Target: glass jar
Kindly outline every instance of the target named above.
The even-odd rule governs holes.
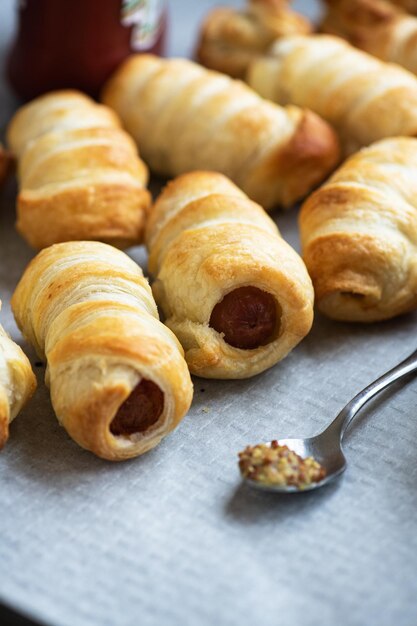
[[[18,25],[16,37],[10,51],[6,67],[8,80],[15,92],[22,98],[28,100],[53,89],[72,88],[79,89],[97,97],[102,85],[123,59],[133,52],[151,52],[163,55],[167,23],[167,4],[165,0],[20,0],[18,4]]]

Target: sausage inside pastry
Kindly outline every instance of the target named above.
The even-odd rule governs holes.
[[[134,142],[120,127],[120,123],[114,112],[76,91],[58,91],[41,96],[18,110],[8,127],[8,143],[18,159],[18,173],[20,190],[17,201],[18,230],[32,247],[38,249],[63,241],[86,239],[106,241],[121,248],[141,241],[146,213],[150,203],[150,194],[145,188],[148,178],[147,168],[139,157]]]
[[[104,92],[104,102],[116,110],[127,130],[137,141],[145,160],[153,171],[161,175],[172,176],[199,169],[215,170],[227,175],[253,199],[268,209],[278,205],[289,207],[298,199],[302,198],[334,168],[339,158],[339,147],[334,131],[315,114],[295,107],[282,108],[265,101],[240,81],[234,81],[225,75],[210,71],[185,59],[163,59],[150,55],[133,55],[123,63],[108,83]]]
[[[192,373],[206,378],[246,378],[262,372],[284,358],[310,330],[313,317],[313,290],[306,268],[298,255],[281,237],[276,226],[264,211],[224,176],[211,172],[194,172],[182,176],[169,183],[152,208],[147,228],[146,239],[149,252],[149,268],[155,278],[153,293],[165,316],[165,322],[174,332],[184,347],[186,360]]]
[[[20,347],[11,339],[0,324],[0,449],[5,445],[9,435],[9,426],[11,422],[17,415],[35,391],[36,385],[36,380],[29,361]]]
[[[41,252],[28,266],[13,296],[12,305],[17,322],[24,334],[47,364],[46,382],[50,387],[52,404],[60,422],[79,445],[108,460],[123,460],[143,453],[157,445],[181,420],[188,410],[192,397],[192,384],[181,346],[171,331],[160,322],[151,290],[139,267],[121,251],[100,242],[70,242],[52,246]]]
[[[417,308],[417,138],[393,138],[378,142],[349,158],[324,185],[307,199],[300,214],[300,227],[304,259],[313,281],[318,308],[328,316],[339,320],[371,322],[390,318]]]

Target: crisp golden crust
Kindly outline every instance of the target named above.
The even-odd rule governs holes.
[[[282,206],[289,207],[316,187],[318,183],[318,171],[331,172],[340,160],[340,146],[336,135],[329,125],[324,125],[322,119],[307,109],[301,111],[297,108],[288,106],[287,114],[297,120],[292,136],[284,146],[279,145],[276,150],[271,152],[247,177],[243,186],[249,197],[255,198],[263,207],[272,207],[275,203],[275,198],[280,194]]]
[[[118,111],[127,130],[138,142],[145,160],[156,173],[168,176],[175,176],[191,170],[206,169],[218,171],[226,175],[239,185],[250,197],[267,208],[271,208],[275,205],[290,206],[317,185],[336,164],[339,158],[337,139],[329,126],[314,114],[292,107],[285,109],[265,101],[242,83],[215,72],[211,72],[185,59],[164,60],[150,55],[136,55],[129,58],[109,81],[103,95],[104,102]]]
[[[286,0],[249,0],[246,7],[241,11],[230,7],[217,7],[207,15],[201,27],[197,51],[197,60],[207,67],[227,74],[235,78],[244,78],[248,66],[252,60],[266,51],[275,39],[292,34],[309,34],[312,30],[312,25],[305,17],[291,10]]]
[[[36,379],[32,370],[29,360],[18,345],[11,340],[0,324],[0,449],[5,445],[9,435],[9,426],[11,422],[17,415],[33,394],[36,388]]]
[[[60,91],[42,96],[21,108],[11,121],[8,131],[9,144],[19,159],[20,192],[17,199],[18,230],[33,248],[40,249],[59,242],[84,239],[99,240],[125,247],[141,241],[147,210],[150,204],[150,193],[145,189],[148,179],[147,168],[138,156],[137,149],[133,141],[120,127],[120,123],[114,112],[78,92]]]
[[[312,323],[313,292],[310,279],[299,256],[280,236],[276,226],[259,205],[252,202],[233,184],[218,173],[201,171],[183,175],[169,183],[152,208],[147,226],[146,239],[149,252],[149,267],[155,278],[153,289],[154,295],[166,318],[165,322],[177,336],[184,347],[186,360],[192,373],[206,378],[246,378],[262,372],[286,356],[309,331]],[[213,310],[225,297],[243,287],[254,287],[274,297],[278,320],[277,328],[268,342],[253,349],[241,349],[227,343],[223,335],[212,328],[210,322]]]
[[[312,35],[308,37],[297,36],[284,38],[273,45],[269,55],[251,64],[247,78],[250,85],[263,96],[281,104],[292,103],[310,108],[333,125],[340,137],[345,153],[349,154],[384,137],[397,136],[415,136],[417,132],[417,77],[397,65],[385,63],[351,46],[340,38],[328,35]]]
[[[140,269],[129,257],[112,247],[99,242],[70,242],[52,246],[44,250],[29,264],[13,296],[12,306],[19,327],[41,356],[47,360],[47,382],[50,386],[52,403],[58,419],[77,444],[108,460],[123,460],[143,453],[155,446],[175,427],[187,412],[192,398],[192,385],[181,347],[172,332],[160,322],[150,288]],[[142,380],[153,382],[164,395],[163,410],[156,423],[145,431],[124,436],[112,434],[111,424],[121,407]]]
[[[417,18],[405,13],[386,0],[326,0],[327,12],[322,23],[322,31],[345,38],[355,46],[385,61],[397,63],[417,75]]]
[[[304,203],[300,216],[300,228],[304,260],[313,281],[318,308],[328,316],[339,320],[371,322],[390,318],[417,308],[417,265],[415,261],[417,240],[417,138],[393,138],[381,141],[352,156],[331,178]]]

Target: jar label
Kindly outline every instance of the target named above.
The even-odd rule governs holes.
[[[155,43],[159,34],[164,10],[165,0],[122,0],[121,23],[127,27],[133,27],[132,34],[131,46],[133,50],[145,50],[151,48]]]

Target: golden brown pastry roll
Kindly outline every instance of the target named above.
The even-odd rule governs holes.
[[[181,347],[172,332],[160,322],[151,290],[139,267],[121,251],[100,242],[70,242],[55,245],[42,251],[28,266],[13,296],[12,305],[16,320],[23,333],[47,364],[46,382],[50,387],[52,404],[59,421],[79,445],[108,460],[123,460],[143,453],[157,445],[181,420],[188,410],[192,397],[192,385]]]
[[[17,415],[35,391],[36,387],[36,379],[32,370],[29,360],[18,345],[11,340],[0,324],[0,449],[5,445],[9,435],[9,424]]]
[[[417,138],[392,138],[380,141],[349,158],[324,185],[307,199],[300,214],[300,223],[303,257],[313,281],[318,308],[328,316],[340,320],[369,322],[391,318],[417,307]]]
[[[351,46],[340,38],[327,35],[285,37],[272,46],[269,56],[258,59],[251,64],[247,77],[249,84],[263,96],[281,104],[293,103],[300,106],[310,107],[335,127],[341,139],[346,153],[351,153],[377,140],[391,136],[413,136],[417,134],[417,77],[397,65],[385,63]]]
[[[153,286],[154,295],[165,316],[165,322],[182,343],[191,373],[208,378],[246,378],[262,372],[284,358],[309,331],[312,323],[313,292],[311,282],[301,258],[281,237],[276,226],[260,206],[251,201],[234,184],[221,174],[210,172],[193,172],[182,176],[169,183],[152,208],[146,231],[146,240],[149,252],[149,268],[155,279]]]
[[[338,143],[333,130],[315,114],[295,107],[282,108],[265,101],[240,81],[234,81],[224,75],[207,70],[186,59],[163,59],[150,55],[134,55],[121,65],[105,88],[103,101],[118,112],[127,130],[139,143],[144,158],[154,172],[168,176],[174,176],[191,170],[204,169],[215,170],[227,175],[253,199],[269,209],[275,205],[290,206],[318,184],[335,165],[339,157]]]
[[[20,187],[17,203],[17,228],[32,247],[39,249],[55,243],[71,240],[90,239],[106,241],[122,248],[141,241],[147,210],[150,204],[150,194],[145,188],[148,178],[147,168],[139,157],[134,142],[120,127],[120,123],[114,112],[77,91],[58,91],[40,97],[19,109],[8,127],[8,142],[18,159],[18,172]]]
[[[200,63],[211,69],[223,72],[235,78],[244,78],[249,63],[255,58],[266,51],[276,38],[292,34],[306,34],[312,31],[312,26],[307,18],[291,10],[289,0],[248,0],[244,9],[240,10],[230,7],[217,7],[208,14],[202,24],[197,52],[197,57]]]
[[[407,14],[386,0],[326,0],[327,12],[322,24],[322,30],[326,32],[346,38],[355,46],[383,60],[396,63],[417,74],[417,18]]]

